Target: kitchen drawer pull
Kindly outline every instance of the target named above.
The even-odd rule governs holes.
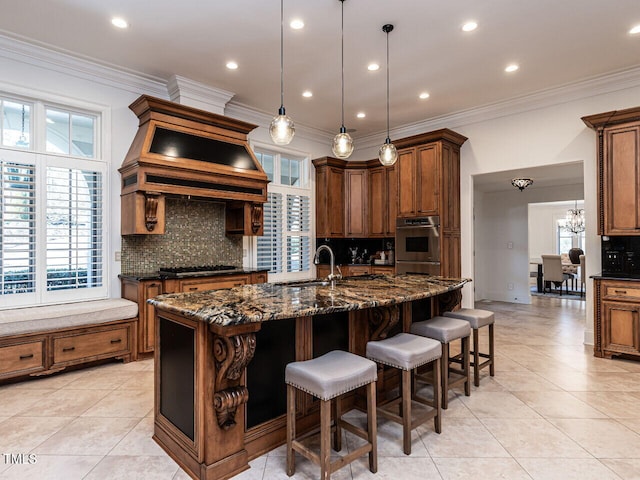
[[[111,344],[115,344],[123,342],[122,341],[122,339],[118,338],[120,339],[113,339],[111,340]]]
[[[22,360],[24,360],[29,359],[34,357],[34,354],[27,354],[23,355],[20,355],[19,359]]]
[[[156,283],[153,283],[149,284],[149,287],[157,287],[161,284]]]
[[[190,287],[189,290],[192,291],[197,291],[198,289],[197,285],[196,287]]]
[[[241,282],[237,282],[239,283],[234,283],[234,287],[242,286],[245,285]]]
[[[75,349],[75,347],[71,346],[73,347],[64,347],[62,351],[65,352],[74,351]]]
[[[627,294],[627,291],[625,290],[614,290],[614,293],[619,294]]]

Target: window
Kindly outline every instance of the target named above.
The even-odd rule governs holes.
[[[563,219],[556,220],[557,242],[558,249],[557,254],[568,253],[571,248],[579,248],[585,251],[585,233],[584,231],[579,234],[574,234],[568,231],[564,228],[565,224],[565,220]]]
[[[2,143],[0,150],[0,307],[30,305],[105,297],[107,292],[104,267],[105,247],[103,240],[104,220],[106,162],[96,158],[98,116],[82,112],[75,112],[49,107],[40,102],[27,103],[0,97],[0,106],[6,114],[2,116]],[[44,133],[41,143],[36,142],[31,129]]]
[[[256,255],[258,268],[269,268],[270,280],[277,280],[308,276],[311,265],[311,192],[310,188],[308,160],[274,152],[256,151],[256,155],[271,182],[268,187],[268,201],[265,205],[264,213],[265,235],[256,239]]]

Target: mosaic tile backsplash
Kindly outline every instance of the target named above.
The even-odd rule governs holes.
[[[156,271],[161,267],[177,267],[220,264],[242,266],[242,235],[225,236],[225,205],[221,203],[166,198],[166,233],[162,235],[135,235],[122,237],[121,274]]]

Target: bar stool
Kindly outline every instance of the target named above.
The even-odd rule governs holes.
[[[411,323],[410,331],[411,333],[440,341],[442,345],[441,375],[442,379],[442,409],[448,409],[448,389],[463,383],[466,397],[470,395],[469,341],[471,332],[470,326],[468,322],[450,317],[437,316],[428,320]],[[462,347],[461,358],[461,369],[455,369],[450,366],[451,361],[450,356],[450,343],[457,339],[461,340]],[[450,382],[449,373],[455,373],[461,375],[461,377]]]
[[[441,343],[436,340],[405,333],[399,333],[393,337],[377,341],[369,341],[366,346],[366,357],[376,362],[402,370],[400,396],[378,408],[378,413],[382,416],[403,425],[403,449],[405,454],[411,455],[411,431],[428,420],[434,417],[434,426],[437,433],[441,433],[440,368],[440,360],[442,353]],[[434,397],[433,402],[423,397],[417,395],[412,387],[412,372],[419,367],[432,362]],[[433,407],[420,415],[412,415],[412,400]],[[399,414],[392,408],[400,404]]]
[[[287,475],[292,476],[295,472],[295,457],[294,450],[321,467],[321,480],[330,480],[331,473],[348,464],[365,453],[369,453],[369,468],[372,473],[377,472],[376,393],[377,368],[375,363],[367,359],[351,353],[335,350],[315,359],[290,363],[285,367],[285,381],[287,388]],[[319,455],[303,445],[296,437],[296,389],[306,392],[320,399],[320,451]],[[340,405],[340,396],[363,386],[367,386],[367,431],[343,420]],[[331,399],[336,401],[335,420],[335,441],[337,451],[341,450],[341,427],[367,440],[366,444],[332,462],[330,460],[331,420]]]
[[[489,366],[490,368],[490,376],[494,376],[495,372],[494,329],[495,317],[493,312],[479,309],[461,308],[460,310],[444,313],[444,316],[463,320],[468,322],[473,331],[473,360],[471,363],[474,369],[474,385],[477,387],[480,383],[480,370]],[[486,326],[489,326],[489,354],[481,353],[479,346],[479,329]],[[480,364],[480,358],[484,358],[489,359]]]

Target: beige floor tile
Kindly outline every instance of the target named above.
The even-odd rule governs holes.
[[[175,474],[172,480],[192,480],[192,477],[179,467],[178,470]],[[260,477],[257,477],[261,480],[262,478],[262,472]]]
[[[439,473],[433,460],[430,458],[407,456],[404,455],[396,457],[386,457],[378,460],[378,470],[376,474],[371,473],[369,469],[368,461],[365,456],[355,461],[351,465],[353,475],[353,479],[406,480],[439,480],[442,478]],[[265,474],[265,479],[268,478]]]
[[[534,480],[618,480],[621,478],[606,466],[596,459],[589,458],[585,459],[576,459],[566,458],[562,459],[518,458],[517,460],[526,470]]]
[[[626,359],[615,358],[610,361],[614,361],[617,366],[627,371],[636,373],[640,373],[640,362]]]
[[[109,455],[130,456],[167,456],[164,451],[152,438],[154,430],[154,422],[153,418],[145,417],[109,452]]]
[[[121,440],[129,433],[138,422],[135,418],[102,418],[78,417],[36,448],[33,452],[38,454],[81,455],[105,455]]]
[[[601,377],[591,374],[574,370],[570,370],[565,367],[555,367],[556,371],[544,372],[539,372],[539,374],[562,389],[570,392],[577,391],[608,391],[608,385]]]
[[[96,404],[81,415],[85,417],[110,417],[114,418],[129,417],[141,418],[147,415],[153,408],[153,390],[145,389],[147,390],[120,390],[112,391]]]
[[[379,417],[377,423],[377,435],[378,457],[390,457],[404,455],[402,443],[402,426],[395,422],[384,419]],[[411,457],[428,457],[429,454],[416,429],[411,432]],[[362,439],[347,432],[347,447],[350,452],[361,446],[366,442]],[[366,428],[366,417],[363,416],[357,424],[362,428]],[[425,428],[433,428],[433,423],[430,421],[429,427],[425,423]]]
[[[110,392],[109,390],[75,390],[64,388],[53,392],[45,397],[35,405],[30,406],[17,414],[24,416],[44,416],[67,417],[77,417],[96,404]]]
[[[601,459],[601,462],[612,470],[621,478],[625,480],[640,480],[640,458],[636,458],[632,459]]]
[[[624,392],[618,392],[605,391],[601,392],[572,392],[573,396],[593,407],[612,418],[640,418],[640,400],[634,393]]]
[[[152,357],[148,359],[140,360],[139,361],[131,362],[124,364],[122,364],[119,370],[128,372],[141,371],[149,371],[149,370],[153,371],[153,364],[154,362]]]
[[[640,434],[640,418],[626,419],[622,419],[618,418],[617,421],[633,431],[639,434]]]
[[[2,479],[7,480],[43,479],[50,480],[79,480],[84,479],[94,466],[102,460],[102,456],[67,456],[45,455],[36,455],[36,463],[23,465],[14,465],[2,474]]]
[[[295,474],[289,478],[286,473],[286,456],[267,456],[262,479],[275,480],[317,480],[320,476],[320,467],[314,464],[300,455],[296,455],[295,470]],[[352,480],[351,465],[347,465],[331,475],[332,480]]]
[[[154,371],[131,371],[129,374],[129,379],[117,388],[119,390],[134,390],[147,389],[153,392],[154,384]]]
[[[606,415],[578,399],[568,392],[558,391],[553,391],[543,392],[538,391],[536,392],[514,392],[514,395],[524,402],[531,408],[544,417],[553,418],[606,418]]]
[[[515,419],[532,418],[539,418],[539,415],[532,409],[510,392],[488,392],[478,391],[469,397],[460,397],[465,406],[478,418],[511,418]]]
[[[121,386],[131,378],[131,373],[115,371],[112,369],[107,370],[96,370],[75,380],[68,385],[68,388],[75,389],[86,389],[109,390],[113,390]]]
[[[130,479],[169,480],[173,479],[179,467],[170,457],[120,456],[106,456],[85,478],[85,480],[126,480]]]
[[[0,454],[7,453],[26,453],[31,451],[43,442],[55,434],[65,426],[70,423],[73,419],[64,417],[19,417],[15,416],[3,422],[0,437]]]
[[[512,458],[435,458],[434,462],[440,474],[444,480],[493,480],[497,479],[514,480],[531,480],[531,478],[517,462]]]
[[[504,419],[488,418],[481,421],[510,454],[515,457],[570,458],[583,458],[591,456],[572,439],[546,420],[542,419],[525,420],[521,419]]]
[[[559,387],[539,376],[530,372],[505,372],[494,377],[497,382],[504,386],[507,390],[512,392],[525,391],[546,391],[559,390]]]
[[[27,380],[14,384],[13,387],[21,390],[44,389],[58,389],[66,386],[73,381],[87,374],[87,369],[81,369],[67,372],[65,371],[55,374],[36,377],[32,377]]]
[[[461,420],[457,425],[448,423],[439,435],[433,431],[421,432],[421,437],[428,451],[432,458],[439,458],[448,457],[453,458],[476,457],[510,457],[509,453],[505,450],[489,431],[478,420],[475,424],[468,420]]]
[[[10,385],[0,388],[0,413],[4,416],[12,416],[33,406],[37,406],[42,400],[56,391],[53,389],[40,389],[24,390],[18,389],[16,385]]]
[[[249,463],[250,468],[233,477],[233,480],[262,480],[264,474],[267,458],[267,456],[262,456],[250,462]],[[175,476],[173,480],[177,480]]]
[[[640,435],[636,433],[612,419],[552,419],[550,421],[597,458],[640,458]]]

